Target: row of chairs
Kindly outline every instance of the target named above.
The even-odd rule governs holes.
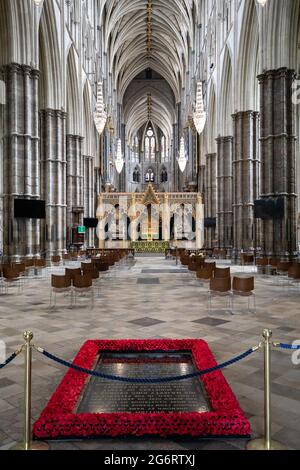
[[[39,274],[46,266],[46,261],[42,259],[26,259],[19,262],[13,263],[9,263],[0,265],[0,292],[7,294],[8,292],[8,287],[18,287],[19,293],[23,290],[24,282],[25,278],[33,271]]]
[[[253,308],[256,312],[256,301],[254,289],[254,277],[247,277],[243,278],[235,276],[232,280],[231,276],[227,276],[225,277],[212,277],[209,282],[209,304],[208,309],[211,310],[213,297],[220,297],[228,299],[231,313],[235,312],[234,311],[234,299],[239,297],[240,298],[247,298],[248,302],[248,312],[251,312],[250,305],[250,299],[253,298]]]
[[[216,262],[212,261],[208,261],[202,256],[191,256],[187,253],[183,252],[180,257],[182,264],[188,267],[191,272],[196,272],[197,277],[200,281],[209,285],[209,310],[211,310],[212,300],[213,297],[220,297],[228,299],[231,312],[234,310],[234,298],[239,297],[248,298],[248,311],[250,311],[250,299],[253,298],[253,307],[256,311],[256,305],[254,289],[254,277],[241,277],[235,276],[232,280],[230,267],[221,268],[216,266]]]
[[[91,306],[92,308],[94,304],[94,278],[91,273],[87,274],[82,273],[81,269],[67,270],[65,275],[52,275],[51,278],[50,305],[50,307],[56,306],[56,297],[58,293],[66,295],[69,294],[71,306],[72,306],[74,302],[76,306],[77,300],[78,295],[82,296],[83,295],[90,294]],[[54,298],[54,304],[53,301],[53,296]],[[99,272],[98,275],[99,278]]]
[[[110,274],[111,272],[110,268],[127,256],[127,253],[123,250],[122,252],[116,251],[103,256],[97,257],[92,259],[91,262],[81,262],[81,266],[77,268],[65,268],[65,275],[52,275],[51,279],[51,283],[50,306],[56,305],[56,297],[58,293],[66,294],[70,294],[71,305],[75,302],[76,306],[78,295],[90,294],[92,307],[94,304],[94,286],[99,284],[100,274],[101,273],[106,273]],[[52,302],[54,296],[54,305]]]

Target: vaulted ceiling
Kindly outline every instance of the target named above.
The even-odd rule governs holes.
[[[197,23],[199,2],[191,0],[100,0],[100,23],[104,27],[105,37],[104,49],[108,56],[110,69],[114,82],[114,87],[117,93],[120,104],[128,87],[137,75],[146,69],[151,69],[162,76],[173,91],[175,102],[180,102],[182,89],[185,85],[185,79],[188,68],[190,51],[194,43],[194,34]],[[153,114],[158,126],[164,115],[171,119],[172,110],[166,108],[166,103],[155,96],[153,100]],[[135,119],[130,113],[127,117],[130,122],[140,125],[142,118],[146,120],[147,106],[145,106],[145,116],[142,117],[141,105],[146,105],[148,92],[145,88],[144,97],[139,96],[139,113],[141,119]],[[164,124],[164,131],[174,123],[170,121]],[[132,111],[136,111],[135,107],[131,106]]]

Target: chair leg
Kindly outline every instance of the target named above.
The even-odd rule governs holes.
[[[94,306],[94,289],[92,286],[91,291],[91,299],[92,305],[91,305],[93,310]]]
[[[253,294],[253,299],[254,313],[256,313],[256,296],[254,292]]]

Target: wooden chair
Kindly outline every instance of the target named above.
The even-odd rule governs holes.
[[[232,304],[231,281],[231,277],[226,277],[216,278],[212,277],[210,281],[209,300],[208,306],[208,310],[211,311],[212,305],[212,297],[227,298],[228,300],[228,306],[230,310],[231,314],[232,312]]]
[[[50,302],[50,307],[52,307],[52,301],[53,295],[54,293],[54,304],[53,306],[56,306],[56,297],[57,293],[61,293],[66,295],[68,292],[70,295],[70,304],[72,304],[72,282],[70,277],[65,275],[52,275],[51,278]]]
[[[264,274],[266,272],[268,265],[268,259],[267,257],[263,257],[261,258],[257,258],[256,263],[258,273]]]
[[[230,268],[217,268],[217,266],[214,270],[214,278],[218,279],[223,278],[230,278],[231,275]]]
[[[287,261],[280,261],[277,265],[276,271],[278,275],[283,276],[289,275],[288,274],[288,272],[291,267],[292,267],[292,263]]]
[[[81,275],[81,268],[65,268],[65,275],[69,277],[72,280],[70,281],[74,281],[75,277],[79,275]]]
[[[16,286],[18,287],[18,293],[20,294],[23,290],[23,281],[21,277],[20,276],[19,270],[14,266],[10,266],[4,265],[3,268],[3,284],[5,292],[6,293],[8,293],[8,287],[11,286],[13,287]]]
[[[196,272],[197,277],[201,282],[206,283],[210,283],[210,281],[213,276],[213,268],[214,267],[210,268],[207,266],[206,266]]]
[[[243,278],[239,277],[235,277],[233,278],[232,289],[232,310],[234,310],[234,298],[237,297],[247,298],[248,300],[248,312],[250,313],[250,300],[251,296],[253,298],[253,302],[254,312],[256,311],[256,303],[254,289],[254,277],[245,277]]]
[[[244,266],[250,266],[254,264],[254,254],[248,253],[241,253],[241,264]]]
[[[51,257],[51,265],[55,266],[59,266],[61,262],[61,257],[59,255],[55,255]]]
[[[71,254],[67,253],[66,253],[64,254],[63,255],[63,265],[66,265],[67,263],[72,261],[72,259]]]
[[[43,275],[47,267],[47,265],[46,260],[42,259],[36,259],[34,262],[34,266],[35,272],[36,274]]]
[[[289,287],[295,287],[299,288],[300,286],[300,264],[294,264],[294,265],[290,267],[288,273],[289,283]]]
[[[78,296],[84,296],[85,294],[89,294],[91,298],[91,306],[93,309],[94,303],[94,296],[93,281],[92,277],[89,272],[89,274],[85,275],[76,275],[73,281],[74,293],[74,299],[75,305],[77,304],[77,300]]]
[[[205,259],[202,257],[192,256],[194,257],[191,257],[188,265],[188,269],[193,272],[196,272],[200,270],[204,265]]]
[[[14,267],[18,270],[19,274],[19,276],[24,276],[26,271],[26,267],[24,263],[16,263],[12,266]]]
[[[204,264],[204,268],[206,268],[214,270],[216,269],[216,262],[209,262],[205,261]]]

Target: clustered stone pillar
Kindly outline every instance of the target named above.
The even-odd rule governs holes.
[[[217,215],[217,153],[206,154],[205,179],[205,218],[216,219]],[[215,245],[216,232],[216,228],[211,227],[205,229],[205,244],[206,248],[212,249]]]
[[[22,198],[35,200],[40,198],[39,149],[38,124],[38,87],[39,71],[27,66],[13,63],[1,68],[1,78],[5,84],[6,105],[4,111],[4,119],[5,123],[3,149],[3,172],[4,176],[3,192],[4,196],[3,201],[4,253],[13,260],[23,256],[31,257],[40,254],[40,221],[36,219],[15,219],[14,214],[14,198]]]
[[[168,195],[169,194],[165,193],[164,198],[164,200],[162,212],[162,224],[163,240],[169,242],[170,240],[170,209]]]
[[[201,165],[199,168],[198,186],[198,189],[201,194],[204,195],[205,191],[205,179],[206,169],[205,165]]]
[[[84,166],[84,213],[85,217],[90,218],[94,217],[95,198],[94,187],[94,157],[90,156],[83,156]],[[86,236],[86,243],[89,247],[94,246],[94,230],[88,229]]]
[[[84,203],[83,191],[84,185],[84,169],[82,151],[82,145],[83,137],[76,135],[67,135],[66,139],[67,157],[67,228],[68,234],[67,239],[69,244],[72,243],[72,229],[74,226],[83,224]]]
[[[45,241],[44,249],[48,256],[55,254],[62,254],[66,249],[66,168],[67,164],[66,159],[66,148],[65,131],[66,113],[59,110],[47,109],[40,112],[41,154],[41,168],[42,196],[46,203],[46,219],[44,229],[45,237],[42,237]]]
[[[201,196],[197,196],[196,211],[196,248],[198,249],[202,249],[204,245],[205,238],[204,237],[204,206],[203,201]]]
[[[260,167],[258,134],[259,132],[259,112],[247,111],[244,112],[239,112],[233,115],[234,133],[233,166],[233,200],[234,254],[236,257],[242,251],[248,251],[256,247],[259,243],[257,230],[260,222],[254,219],[254,202],[259,196]]]
[[[0,256],[2,256],[4,252],[4,242],[3,238],[4,226],[4,174],[3,167],[4,155],[3,136],[4,128],[5,102],[5,84],[1,80],[1,74],[0,76]]]
[[[261,146],[261,163],[262,167],[261,178],[261,198],[266,199],[270,197],[281,197],[284,201],[284,219],[263,220],[262,225],[262,247],[265,254],[284,257],[293,255],[296,250],[296,178],[295,171],[296,167],[295,152],[296,147],[295,124],[295,107],[292,102],[292,85],[295,78],[295,71],[284,68],[268,71],[258,76],[260,86]]]
[[[233,136],[227,136],[225,137],[219,137],[216,139],[217,143],[217,192],[218,196],[217,201],[218,235],[218,247],[221,248],[231,249],[233,245],[233,220],[232,197],[232,163],[233,141]]]

